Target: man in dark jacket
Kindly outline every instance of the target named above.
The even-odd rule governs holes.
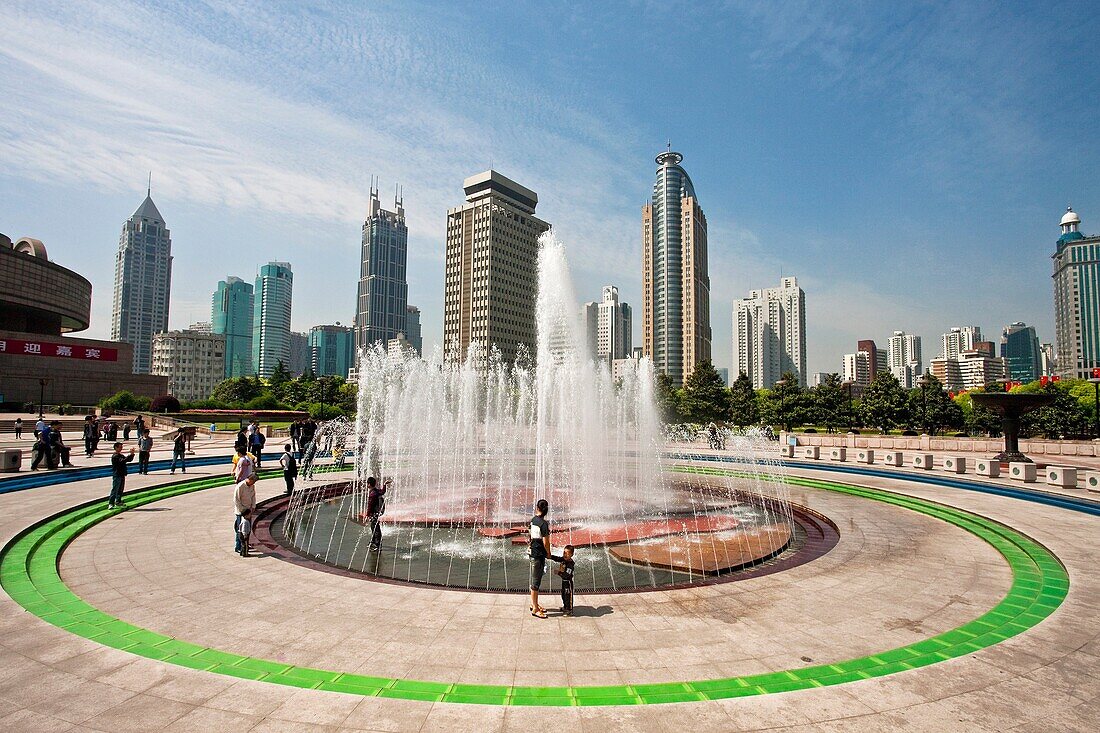
[[[86,456],[89,457],[93,455],[95,449],[95,445],[97,441],[98,429],[93,415],[87,415],[83,427],[83,437]]]
[[[381,549],[382,535],[380,520],[385,511],[385,496],[389,482],[379,487],[376,478],[372,476],[367,479],[368,493],[367,515],[371,530],[371,538],[368,550],[377,552]]]
[[[55,463],[58,461],[65,467],[73,467],[70,459],[71,449],[65,445],[61,431],[61,425],[60,421],[53,421],[51,424],[50,437],[51,449]]]
[[[108,509],[125,506],[122,500],[126,476],[128,472],[127,464],[133,460],[135,455],[135,449],[131,448],[128,455],[122,452],[123,446],[122,442],[115,442],[114,451],[111,457],[112,477],[112,488],[109,499]]]

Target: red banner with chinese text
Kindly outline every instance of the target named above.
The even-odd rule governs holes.
[[[9,354],[29,356],[40,356],[90,361],[109,361],[113,362],[118,360],[118,350],[114,348],[103,348],[38,340],[0,339],[0,354]]]

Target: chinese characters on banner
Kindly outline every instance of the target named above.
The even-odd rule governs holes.
[[[8,354],[27,355],[90,361],[109,361],[113,362],[118,360],[118,350],[113,348],[103,348],[43,341],[30,341],[15,339],[0,339],[0,354]]]

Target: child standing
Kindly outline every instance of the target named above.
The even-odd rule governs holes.
[[[148,475],[150,455],[153,444],[150,430],[146,429],[139,438],[138,443],[138,462],[139,474]]]
[[[252,527],[251,514],[251,509],[245,508],[242,513],[237,532],[238,532],[237,543],[239,547],[239,552],[241,557],[248,557],[249,551],[249,541]]]
[[[564,616],[572,616],[573,612],[574,586],[574,571],[575,563],[573,559],[574,549],[573,545],[566,545],[561,556],[554,558],[560,563],[556,572],[561,577],[561,585],[562,611]]]

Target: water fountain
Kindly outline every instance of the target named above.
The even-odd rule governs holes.
[[[504,364],[497,353],[471,346],[464,363],[445,363],[438,351],[427,359],[384,351],[380,345],[359,354],[358,418],[349,440],[358,457],[355,480],[337,485],[308,483],[295,494],[276,529],[295,550],[324,563],[397,580],[484,590],[525,590],[527,581],[527,523],[537,497],[549,500],[554,547],[569,543],[577,546],[577,591],[679,585],[734,571],[785,552],[796,532],[779,467],[764,456],[763,439],[749,435],[734,437],[728,448],[744,461],[744,478],[676,478],[663,464],[664,436],[653,398],[653,366],[644,358],[614,381],[606,364],[598,364],[588,355],[563,245],[550,232],[540,240],[536,359],[521,354],[514,364]],[[369,551],[365,517],[367,476],[390,480],[382,551]]]

